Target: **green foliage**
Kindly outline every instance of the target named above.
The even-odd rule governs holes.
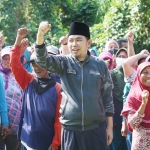
[[[64,27],[69,25],[72,21],[75,21],[84,22],[90,26],[91,26],[95,23],[96,15],[98,8],[98,2],[96,0],[92,0],[88,2],[86,1],[80,1],[73,4],[71,3],[62,3],[62,11],[60,13],[60,20],[63,24]]]
[[[150,30],[149,20],[150,16],[150,11],[148,8],[150,7],[150,3],[149,1],[141,0],[133,0],[135,1],[127,0],[121,0],[115,1],[117,0],[112,0],[109,8],[106,14],[105,14],[103,22],[93,26],[91,30],[92,30],[92,37],[95,45],[97,42],[97,48],[99,48],[99,51],[102,51],[107,40],[111,39],[115,39],[116,40],[124,38],[125,34],[130,30],[134,31],[135,38],[134,43],[136,53],[140,52],[143,49],[148,49],[150,46],[150,36],[149,38]]]
[[[1,4],[0,2],[0,7],[2,11],[0,13],[0,22],[1,20],[0,28],[0,32],[3,32],[5,36],[5,40],[7,45],[13,45],[16,34],[17,29],[21,27],[26,27],[29,29],[30,33],[28,36],[30,43],[31,43],[35,42],[37,30],[38,26],[41,21],[47,21],[52,24],[52,26],[51,30],[46,36],[46,42],[49,44],[53,44],[59,46],[59,45],[58,41],[60,37],[66,35],[68,31],[69,26],[72,21],[80,21],[85,22],[89,25],[92,26],[94,23],[98,7],[96,2],[98,1],[94,0],[87,2],[82,0],[78,1],[74,1],[68,0],[64,1],[56,0],[43,0],[39,1],[35,0],[10,0],[12,1],[6,0],[2,0]]]
[[[112,39],[117,39],[124,38],[124,35],[130,30],[134,30],[135,38],[134,42],[136,53],[143,49],[148,49],[150,46],[150,26],[149,22],[150,14],[150,1],[142,0],[98,0],[100,1],[94,0],[39,0],[41,1],[33,0],[0,0],[0,32],[4,32],[5,40],[7,45],[11,45],[14,43],[17,29],[21,27],[25,27],[29,28],[30,33],[28,36],[30,43],[34,43],[36,38],[37,29],[40,22],[43,21],[47,21],[53,25],[50,31],[46,36],[46,43],[59,46],[58,40],[62,36],[66,35],[68,32],[69,26],[72,21],[77,21],[84,22],[90,26],[91,35],[93,42],[92,46],[94,46],[101,51],[102,51],[107,40]]]

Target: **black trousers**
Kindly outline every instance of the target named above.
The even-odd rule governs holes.
[[[98,127],[98,128],[86,131],[78,131],[68,130],[64,128],[63,127],[62,133],[62,137],[61,150],[107,150],[107,145],[106,128],[106,123],[104,122],[103,124]]]
[[[4,150],[3,149],[6,144],[6,150],[21,150],[21,142],[19,141],[17,141],[17,135],[9,135],[4,139],[3,140],[1,134],[0,137],[0,150]]]

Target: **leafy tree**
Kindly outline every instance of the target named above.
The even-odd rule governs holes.
[[[112,39],[119,40],[117,39],[124,38],[125,34],[130,30],[133,30],[135,35],[134,45],[135,47],[136,53],[140,52],[143,49],[148,49],[150,46],[150,36],[149,38],[150,31],[149,18],[150,14],[149,9],[150,3],[149,1],[139,0],[133,0],[135,1],[127,0],[117,0],[119,1],[112,0],[110,4],[110,6],[106,14],[105,14],[103,22],[96,25],[96,24],[91,28],[92,32],[93,44],[96,45],[97,43],[97,48],[99,48],[99,51],[102,51],[107,40]]]
[[[0,32],[3,32],[6,40],[6,45],[13,45],[16,34],[17,29],[21,27],[25,27],[29,28],[30,32],[28,36],[30,43],[35,42],[37,30],[38,26],[41,21],[49,21],[52,25],[51,31],[46,35],[46,40],[47,44],[51,44],[59,46],[58,40],[62,36],[68,33],[69,26],[72,21],[78,21],[87,23],[90,27],[91,31],[91,35],[93,42],[92,46],[96,46],[100,51],[102,51],[107,40],[112,39],[118,39],[123,38],[126,33],[131,29],[135,31],[135,37],[134,44],[137,53],[142,49],[148,49],[150,46],[150,36],[149,38],[150,30],[149,20],[150,16],[150,1],[140,0],[98,0],[100,1],[94,0],[43,0],[39,1],[35,0],[10,0],[0,0],[0,22],[1,20],[0,28]]]

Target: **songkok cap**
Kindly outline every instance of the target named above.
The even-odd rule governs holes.
[[[73,35],[82,35],[90,39],[90,33],[89,26],[84,23],[78,22],[72,22],[70,26],[70,28],[68,36]]]

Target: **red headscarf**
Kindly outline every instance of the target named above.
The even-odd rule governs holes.
[[[150,93],[150,87],[147,87],[142,84],[140,80],[140,76],[142,71],[143,71],[143,69],[149,66],[150,66],[150,62],[144,62],[140,64],[137,69],[137,75],[133,83],[130,91],[125,104],[121,113],[121,115],[125,117],[126,119],[129,113],[133,113],[134,114],[139,108],[141,104],[142,100],[142,99],[141,95],[143,90],[148,90]],[[145,115],[142,120],[141,125],[142,126],[145,128],[150,129],[150,97],[149,95],[148,100],[145,110],[144,115],[145,113]],[[132,129],[129,125],[128,123],[129,130],[132,131]]]
[[[114,69],[113,68],[113,63],[112,65],[113,61],[112,63],[113,59],[111,53],[107,52],[108,51],[105,51],[101,52],[99,56],[102,60],[107,59],[111,60],[110,61],[110,66],[107,68],[110,70]]]

